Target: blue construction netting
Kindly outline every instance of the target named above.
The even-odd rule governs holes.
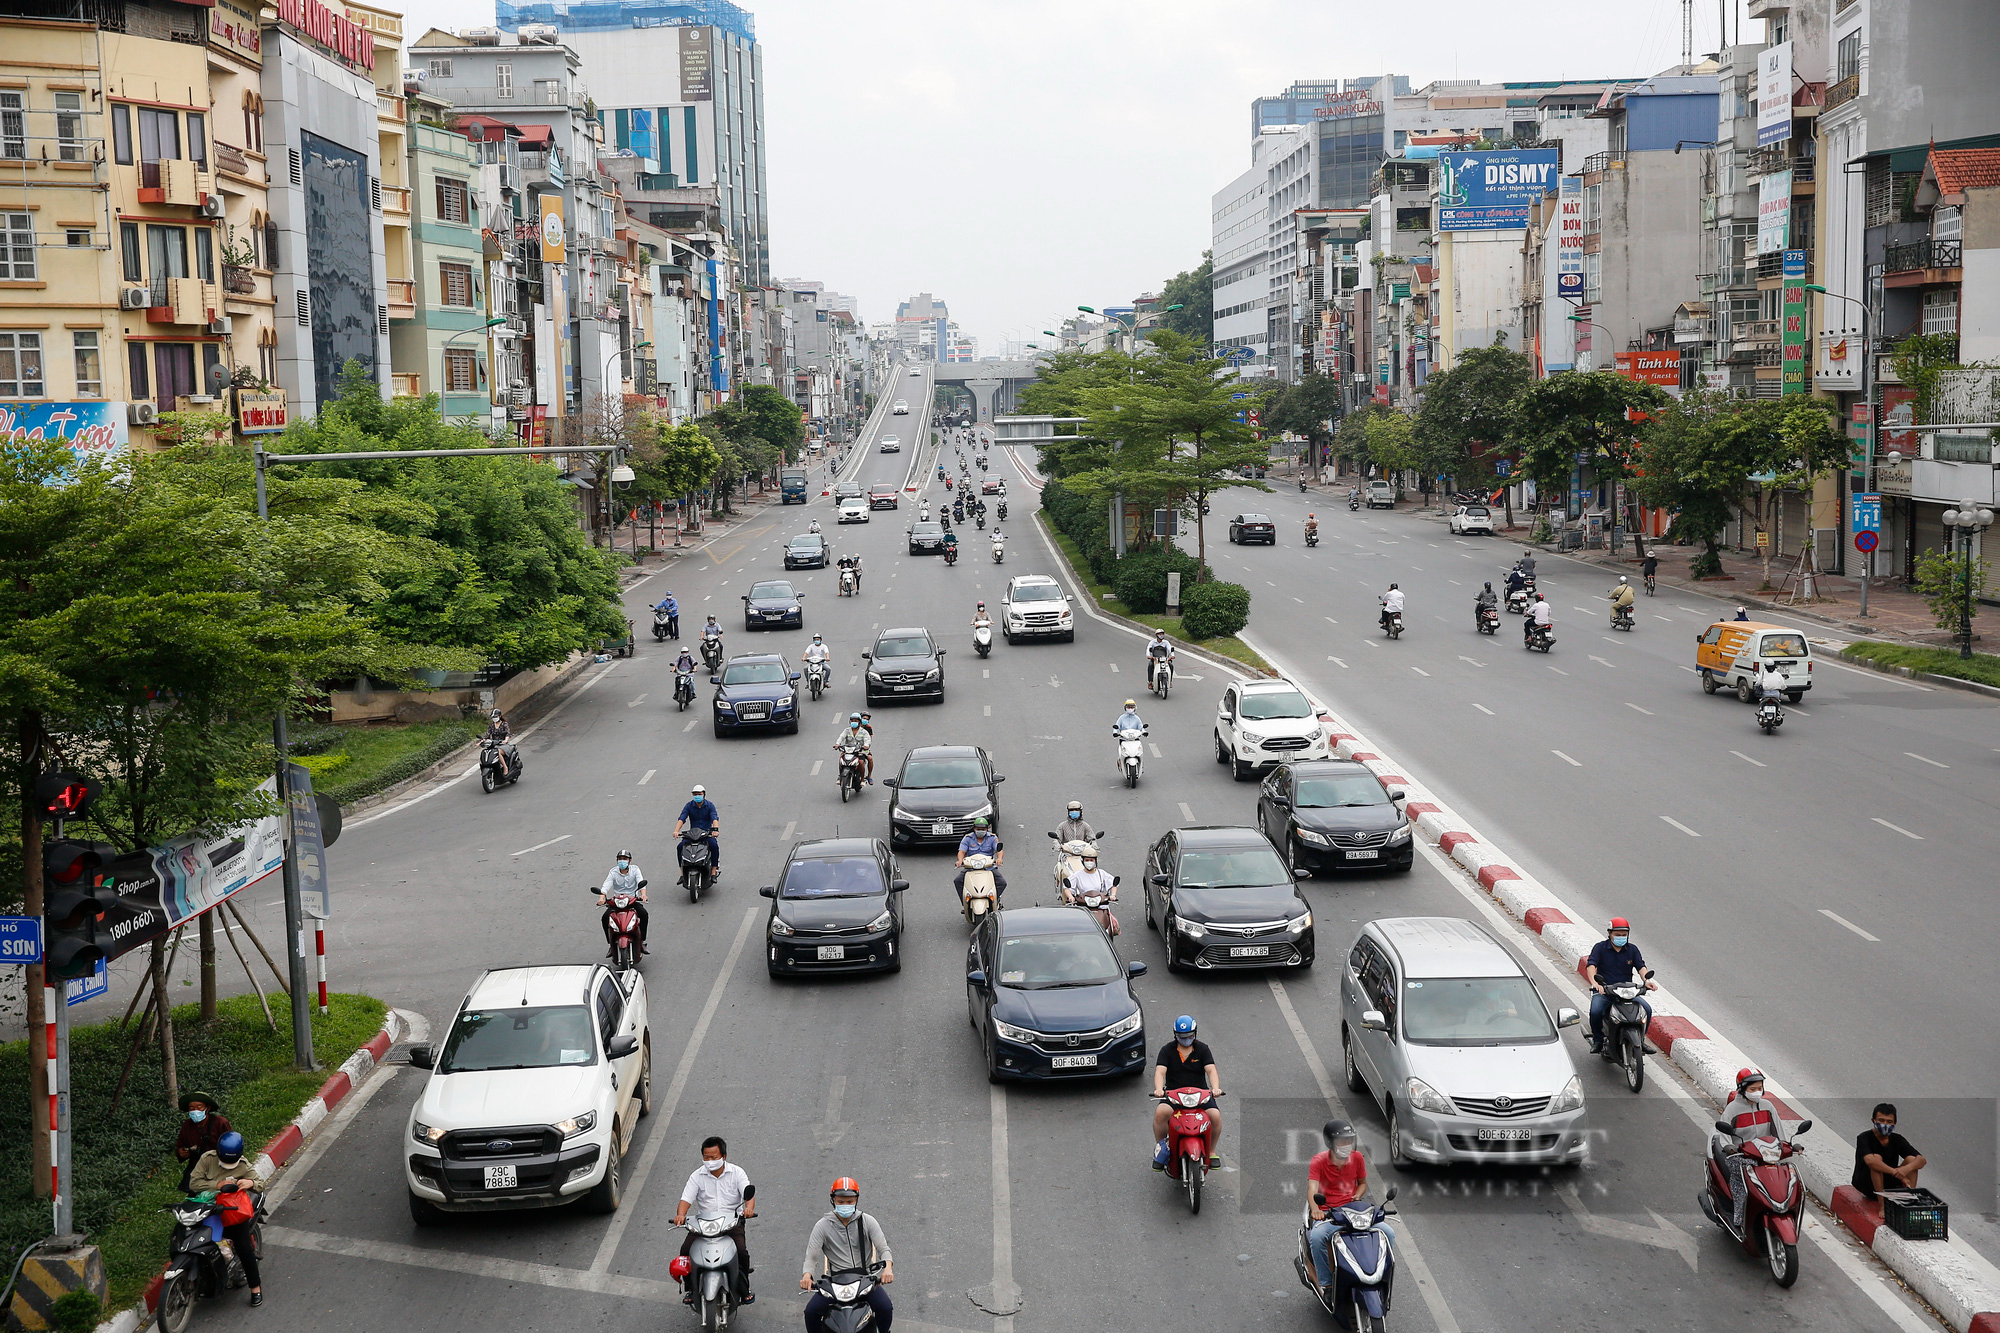
[[[526,24],[547,24],[564,31],[608,31],[635,28],[673,26],[716,26],[747,41],[755,41],[754,15],[727,0],[586,0],[580,4],[557,0],[520,4],[496,0],[496,25],[511,32]]]

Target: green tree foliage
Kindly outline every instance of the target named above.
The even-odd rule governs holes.
[[[1119,600],[1131,611],[1143,614],[1157,614],[1165,612],[1168,577],[1170,573],[1180,573],[1184,585],[1190,586],[1213,576],[1211,571],[1203,569],[1193,554],[1174,548],[1157,545],[1145,550],[1131,553],[1116,562],[1112,586]]]
[[[1264,430],[1285,431],[1306,437],[1313,444],[1315,461],[1319,450],[1333,439],[1335,426],[1343,414],[1339,379],[1334,375],[1314,374],[1302,378],[1298,383],[1281,386],[1266,396],[1260,413]]]
[[[1181,310],[1164,312],[1157,326],[1179,335],[1204,348],[1209,347],[1212,337],[1212,289],[1213,267],[1212,252],[1204,251],[1202,262],[1196,269],[1179,273],[1165,284],[1159,303],[1161,308],[1179,303]]]
[[[706,432],[691,421],[672,427],[655,420],[651,436],[635,450],[631,460],[637,482],[634,489],[638,499],[666,502],[689,500],[712,483],[722,465],[722,457]]]
[[[1241,585],[1225,582],[1204,582],[1182,592],[1182,628],[1184,636],[1193,640],[1202,640],[1239,633],[1247,624],[1251,600],[1249,592]]]
[[[1947,334],[1916,334],[1893,345],[1890,355],[1898,380],[1911,389],[1913,396],[1912,407],[1915,422],[1928,423],[1936,421],[1939,396],[1945,374],[1959,366],[1958,337]]]
[[[1455,475],[1464,483],[1483,482],[1494,476],[1493,459],[1504,456],[1512,441],[1514,404],[1536,382],[1532,358],[1496,342],[1492,347],[1470,349],[1458,356],[1451,369],[1431,374],[1425,382],[1422,405],[1416,417],[1416,431],[1426,471],[1432,475]]]
[[[1021,414],[1079,418],[1085,415],[1084,392],[1130,379],[1134,373],[1134,360],[1119,352],[1089,353],[1064,350],[1039,362],[1037,379],[1020,390],[1019,407]],[[1047,476],[1058,479],[1104,467],[1111,451],[1110,441],[1088,437],[1039,446],[1039,469]]]
[[[1968,562],[1947,552],[1926,549],[1916,560],[1913,587],[1925,600],[1939,629],[1955,632],[1959,630],[1969,597],[1972,611],[1977,612],[1980,598],[1987,586],[1986,562],[1979,560]]]
[[[1367,415],[1364,425],[1367,459],[1378,467],[1384,476],[1392,476],[1403,471],[1421,467],[1415,424],[1409,416],[1393,410],[1383,410]]]
[[[1524,470],[1543,488],[1562,486],[1580,460],[1602,476],[1629,478],[1638,452],[1638,428],[1633,414],[1657,414],[1671,399],[1656,387],[1607,371],[1563,374],[1532,383],[1516,398],[1515,429],[1523,450]]]

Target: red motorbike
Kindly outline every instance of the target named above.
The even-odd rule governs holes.
[[[1215,1108],[1215,1098],[1224,1095],[1201,1088],[1169,1089],[1165,1095],[1155,1099],[1171,1107],[1169,1122],[1169,1155],[1166,1174],[1184,1189],[1190,1212],[1199,1214],[1209,1152],[1207,1112]]]
[[[610,913],[609,929],[613,948],[614,967],[620,972],[637,968],[641,952],[640,920],[636,909],[637,899],[634,894],[614,893],[609,897]]]
[[[1799,1271],[1798,1248],[1806,1193],[1792,1158],[1803,1152],[1802,1146],[1765,1135],[1739,1144],[1719,1158],[1713,1149],[1706,1157],[1706,1188],[1698,1199],[1705,1214],[1752,1256],[1765,1258],[1777,1285],[1788,1289],[1796,1281]],[[1736,1153],[1749,1159],[1743,1175],[1747,1197],[1744,1226],[1740,1234],[1734,1225],[1729,1176],[1723,1160]],[[1715,1128],[1725,1136],[1731,1132],[1730,1123],[1718,1120]],[[1805,1120],[1796,1127],[1795,1135],[1807,1132],[1813,1123]]]

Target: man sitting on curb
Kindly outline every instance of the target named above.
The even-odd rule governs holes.
[[[1856,1141],[1855,1165],[1851,1184],[1865,1199],[1876,1199],[1878,1191],[1915,1188],[1919,1172],[1928,1160],[1896,1130],[1898,1116],[1894,1105],[1884,1102],[1874,1107],[1871,1128],[1859,1135]]]

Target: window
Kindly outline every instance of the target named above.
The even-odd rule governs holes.
[[[139,224],[131,222],[120,222],[120,242],[123,265],[123,279],[128,282],[138,282],[143,280],[144,273],[142,261]]]
[[[180,227],[149,224],[147,228],[148,272],[153,280],[189,276],[187,257],[186,230]]]
[[[1924,293],[1922,312],[1922,333],[1926,335],[1956,336],[1958,332],[1959,291],[1957,287],[1930,289]]]
[[[251,151],[262,151],[263,146],[261,117],[263,110],[261,99],[257,94],[246,90],[243,103],[244,125],[244,149]]]
[[[546,104],[557,105],[561,104],[561,85],[559,80],[535,80],[535,101]]]
[[[1858,29],[1837,40],[1835,77],[1837,81],[1858,75],[1861,44],[1861,33]]]
[[[471,393],[477,391],[477,362],[476,353],[470,349],[454,348],[446,351],[444,357],[444,371],[445,391],[452,393]]]
[[[181,157],[178,114],[172,111],[141,107],[138,111],[140,138],[140,161],[149,163],[167,159],[177,159]]]
[[[46,392],[42,362],[41,334],[35,333],[0,333],[0,399],[33,398],[44,397]]]
[[[278,267],[279,251],[279,228],[275,221],[267,218],[263,225],[264,232],[262,262],[264,269],[274,270]]]
[[[439,267],[441,300],[444,306],[469,307],[473,305],[472,274],[469,266],[455,263],[441,263]]]
[[[189,112],[187,116],[187,133],[190,159],[196,162],[203,170],[207,169],[209,164],[204,114]]]
[[[276,380],[276,347],[274,331],[267,329],[260,331],[258,349],[259,370],[260,378],[267,384]]]
[[[25,212],[0,213],[0,279],[33,281],[37,276],[34,227],[32,215]]]
[[[514,95],[513,84],[513,72],[511,62],[497,62],[494,68],[496,84],[496,97],[500,99],[512,99]]]
[[[203,227],[195,229],[195,275],[206,283],[215,281],[212,231],[208,228]]]
[[[111,108],[114,158],[117,163],[127,165],[133,164],[132,134],[130,106],[120,103],[114,103]]]
[[[71,247],[87,247],[91,245],[93,237],[92,231],[87,228],[66,228],[65,233],[66,244]]]
[[[435,58],[428,61],[428,73],[431,78],[440,79],[450,79],[454,77],[453,70],[453,60],[449,58],[439,59]]]
[[[128,342],[128,391],[134,401],[150,397],[148,373],[147,345],[139,342]]]
[[[99,341],[100,335],[95,331],[74,331],[72,335],[76,388],[78,397],[103,397],[103,388]]]
[[[1962,232],[1962,216],[1959,208],[1950,206],[1941,206],[1934,210],[1932,220],[1932,237],[1934,241],[1954,241],[1960,239]]]
[[[82,94],[75,92],[56,92],[54,96],[59,159],[66,161],[81,161],[84,156],[84,127]]]
[[[442,222],[462,224],[468,222],[468,192],[464,182],[439,176],[435,183],[437,217]]]
[[[18,91],[0,91],[0,157],[19,159],[26,157],[25,119],[25,95]]]
[[[212,394],[224,381],[226,377],[222,374],[221,365],[222,346],[218,343],[210,342],[201,345],[202,368],[201,390]]]
[[[153,347],[154,385],[156,402],[162,410],[172,410],[180,396],[191,396],[197,392],[195,377],[193,343],[154,343]]]

